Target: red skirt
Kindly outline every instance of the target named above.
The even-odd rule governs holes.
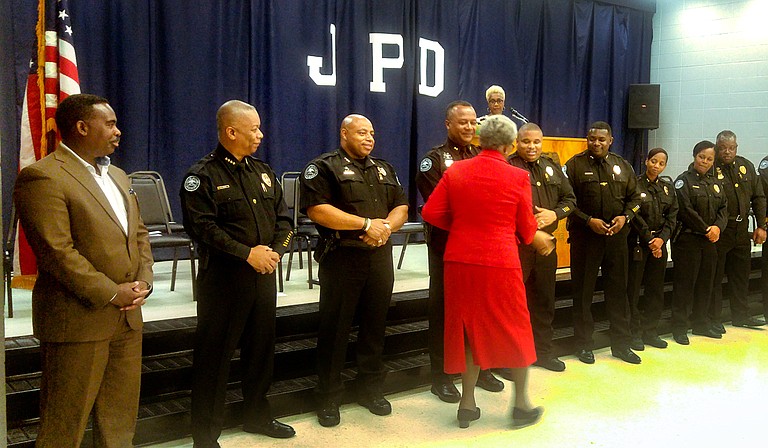
[[[466,371],[465,339],[469,344],[475,364],[483,369],[496,368],[514,368],[527,367],[536,360],[535,349],[521,268],[502,268],[445,261],[444,266],[445,299],[444,368],[446,373],[460,373]]]

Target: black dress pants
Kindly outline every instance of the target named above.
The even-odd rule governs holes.
[[[708,313],[709,321],[721,323],[722,305],[725,289],[730,300],[731,319],[736,320],[743,320],[748,317],[749,311],[747,299],[748,295],[748,280],[751,269],[751,245],[750,241],[751,235],[748,229],[748,220],[737,222],[729,219],[728,226],[720,233],[720,238],[715,244],[717,251],[717,267],[715,273],[711,300]],[[728,279],[727,288],[722,284],[726,274]]]
[[[431,373],[433,381],[447,381],[447,376],[444,372],[444,322],[445,318],[444,307],[444,279],[443,252],[444,248],[436,248],[428,244],[429,284],[428,313],[429,324],[428,335],[428,344],[430,360]]]
[[[689,327],[700,329],[706,329],[710,324],[707,313],[710,303],[713,283],[717,262],[717,250],[715,244],[709,242],[705,236],[682,232],[672,246],[672,257],[674,265],[673,297],[672,306],[672,325],[673,333],[679,334],[686,333]]]
[[[764,313],[764,317],[768,320],[768,243],[764,243],[762,248],[761,269],[761,275],[762,297]]]
[[[571,245],[571,269],[573,288],[573,303],[575,343],[577,348],[590,350],[594,348],[593,332],[594,324],[591,308],[598,273],[602,271],[602,277],[606,308],[610,324],[611,346],[616,349],[628,348],[630,342],[629,317],[629,306],[626,293],[628,256],[627,241],[628,226],[625,225],[618,234],[611,236],[598,235],[585,227],[571,230],[569,234],[569,241]]]
[[[629,246],[629,262],[627,295],[630,303],[630,329],[633,336],[652,338],[658,336],[658,324],[664,307],[664,277],[667,264],[668,253],[666,243],[662,248],[662,254],[660,258],[654,257],[647,246],[640,246],[640,260],[635,260],[633,254],[635,248],[634,244]],[[640,286],[644,286],[644,295],[640,297]]]
[[[225,396],[233,354],[239,343],[242,374],[243,410],[243,423],[256,425],[270,421],[273,417],[266,396],[272,380],[274,360],[276,300],[277,295],[275,273],[266,275],[259,274],[246,262],[225,256],[217,257],[212,256],[207,264],[207,268],[200,271],[197,281],[197,327],[194,344],[192,398],[192,435],[195,443],[204,446],[212,445],[219,437],[224,421]]]
[[[555,296],[556,272],[558,260],[556,249],[546,256],[538,254],[531,246],[519,246],[519,251],[525,288],[537,357],[540,360],[546,359],[552,356],[552,343],[554,331],[552,325],[555,309]]]
[[[359,393],[379,394],[386,373],[382,357],[385,335],[386,319],[391,299],[394,280],[391,242],[372,250],[353,247],[339,247],[326,255],[319,267],[320,292],[317,355],[318,384],[315,392],[321,402],[339,399],[343,389],[341,373],[345,363],[350,333],[354,318],[358,318],[359,327],[356,345],[357,383]]]

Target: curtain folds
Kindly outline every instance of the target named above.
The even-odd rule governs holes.
[[[209,0],[190,2],[183,0],[80,0],[71,3],[82,91],[106,96],[115,108],[124,136],[114,162],[127,170],[156,169],[165,177],[174,207],[179,208],[176,191],[187,168],[216,145],[215,113],[220,104],[235,97],[253,103],[261,113],[265,139],[257,155],[271,164],[276,172],[300,170],[308,160],[337,146],[339,121],[348,113],[363,113],[373,121],[377,140],[375,155],[393,162],[403,184],[410,184],[421,155],[445,139],[444,108],[451,101],[462,98],[473,103],[479,116],[486,113],[485,88],[496,83],[506,88],[508,106],[514,107],[553,136],[584,136],[589,122],[602,119],[614,126],[614,151],[632,159],[635,138],[625,128],[628,84],[649,82],[653,12],[586,0]],[[21,101],[28,60],[23,47],[34,26],[25,0],[14,0],[14,54],[2,54],[5,60],[15,60],[17,105]],[[419,83],[435,87],[436,41],[444,52],[444,88],[437,98],[419,93]],[[317,85],[309,75],[308,56],[321,56],[320,76],[334,73],[333,50],[335,46],[335,86]],[[2,145],[3,172],[14,172],[18,144]],[[378,75],[375,41],[387,68]],[[386,91],[371,91],[374,80],[383,81]],[[4,191],[4,205],[10,204],[10,191]],[[409,197],[416,202],[415,187]]]

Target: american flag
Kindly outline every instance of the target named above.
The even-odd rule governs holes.
[[[27,81],[22,112],[19,164],[20,170],[42,158],[55,149],[58,141],[57,132],[54,118],[59,102],[70,95],[80,93],[79,79],[71,19],[67,0],[39,0],[35,55],[30,59],[30,70]],[[19,229],[16,238],[14,262],[14,274],[35,275],[37,270],[35,260],[23,234],[23,230]]]

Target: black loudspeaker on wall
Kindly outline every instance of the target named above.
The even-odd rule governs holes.
[[[628,111],[628,128],[633,129],[657,129],[659,126],[659,108],[660,88],[660,84],[630,84],[629,88]]]

